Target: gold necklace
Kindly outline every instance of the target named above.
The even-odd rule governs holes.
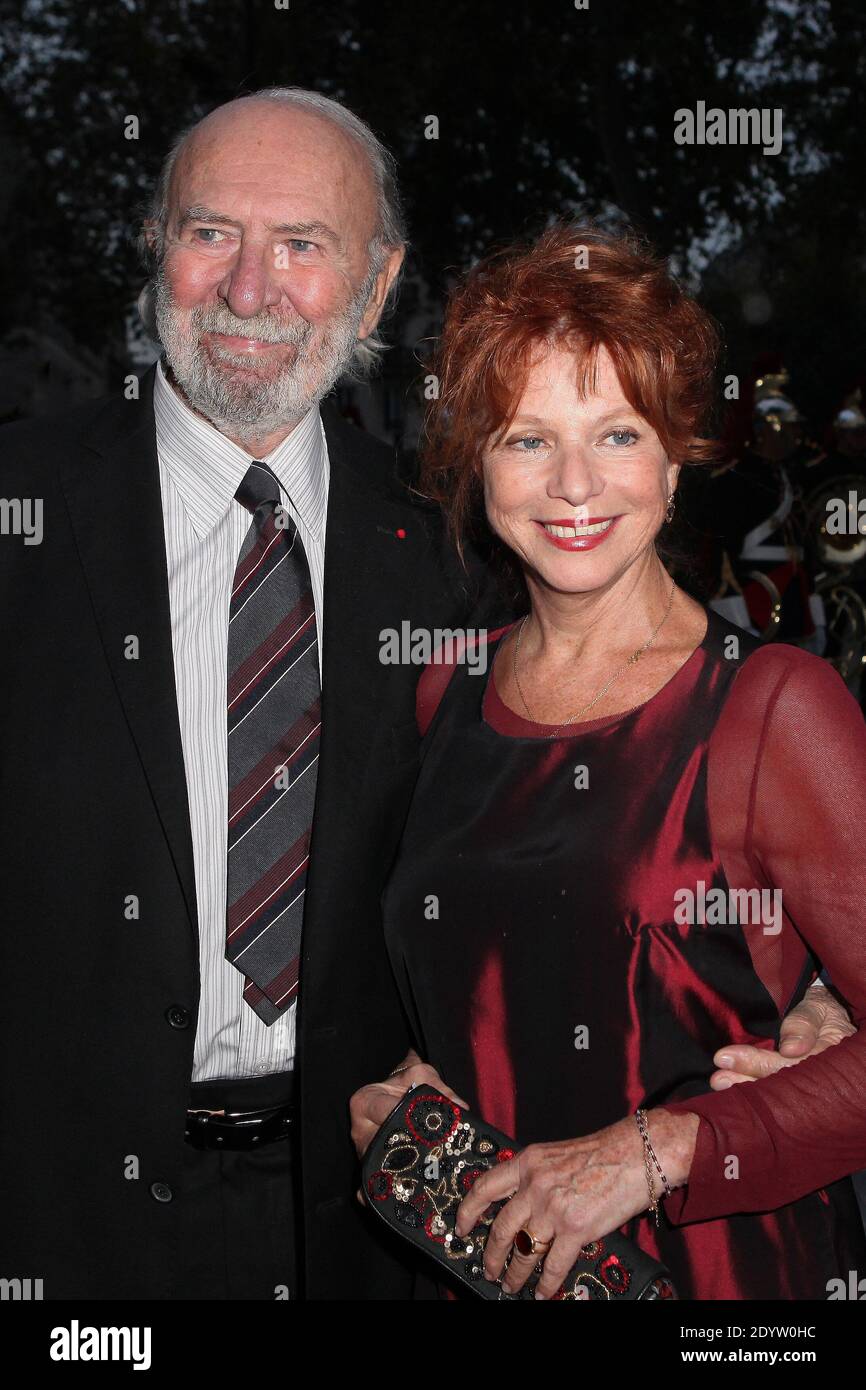
[[[569,725],[589,712],[604,696],[616,680],[631,666],[637,663],[641,655],[649,649],[655,641],[671,610],[676,585],[673,581],[664,615],[647,641],[633,653],[628,659],[611,677],[590,702],[566,720],[556,725],[553,733],[548,736],[552,738],[558,730]],[[528,706],[518,675],[518,659],[523,630],[530,615],[528,613],[522,621],[518,633],[513,656],[513,672],[516,685],[530,722],[535,722]]]

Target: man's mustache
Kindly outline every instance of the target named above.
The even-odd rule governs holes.
[[[210,332],[240,337],[254,338],[264,342],[300,346],[309,338],[313,325],[300,318],[287,324],[281,324],[270,318],[238,320],[233,316],[211,311],[195,311],[191,317],[191,325],[199,334]]]

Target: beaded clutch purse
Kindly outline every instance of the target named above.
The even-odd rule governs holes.
[[[504,1202],[493,1202],[475,1228],[463,1239],[454,1232],[457,1207],[479,1175],[513,1156],[519,1147],[505,1135],[427,1086],[410,1087],[371,1142],[363,1161],[363,1183],[370,1207],[389,1226],[438,1262],[443,1272],[476,1295],[489,1300],[514,1301],[532,1299],[540,1264],[518,1294],[505,1294],[497,1283],[484,1279],[482,1260],[488,1230]],[[586,1246],[555,1297],[559,1300],[624,1301],[678,1298],[667,1270],[630,1241],[616,1232]]]

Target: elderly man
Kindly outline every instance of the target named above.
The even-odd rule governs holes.
[[[379,1073],[383,1114],[408,1083],[436,1075],[416,1063],[380,937],[379,901],[416,774],[415,667],[379,662],[383,629],[451,627],[507,619],[480,581],[477,602],[443,551],[436,516],[397,482],[392,452],[318,407],[342,371],[377,356],[376,326],[399,272],[405,243],[390,158],[366,126],[339,104],[298,89],[274,89],[223,105],[184,135],[168,156],[143,236],[153,271],[151,307],[165,356],[134,391],[2,432],[3,495],[44,499],[44,542],[34,547],[3,537],[0,644],[16,666],[0,688],[3,970],[0,1177],[4,1197],[2,1277],[41,1280],[45,1298],[243,1299],[408,1297],[412,1278],[357,1203],[348,1097]],[[770,1059],[745,1056],[740,1075]]]

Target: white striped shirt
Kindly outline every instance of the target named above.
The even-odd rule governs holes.
[[[243,975],[225,959],[228,789],[227,784],[227,641],[230,594],[238,556],[252,520],[248,511],[233,497],[253,457],[194,413],[169,384],[160,360],[153,385],[160,484],[164,519],[176,691],[188,795],[197,898],[201,991],[192,1081],[250,1077],[291,1069],[294,1063],[296,1003],[268,1028],[242,999]],[[265,457],[281,484],[283,502],[298,527],[309,562],[319,638],[320,674],[322,646],[324,548],[329,476],[327,447],[319,409],[311,409],[278,447]]]

